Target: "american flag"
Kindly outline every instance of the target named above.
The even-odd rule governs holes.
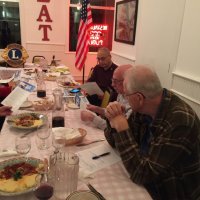
[[[76,56],[75,65],[77,69],[81,70],[83,67],[85,63],[86,57],[88,52],[89,32],[88,32],[92,23],[92,16],[91,9],[90,5],[89,0],[83,0],[82,4],[81,13],[81,17],[79,26],[78,39],[76,49]]]

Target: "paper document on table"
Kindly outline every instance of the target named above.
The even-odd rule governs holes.
[[[111,147],[107,144],[101,144],[103,145],[99,145],[96,147],[84,150],[77,153],[78,157],[79,155],[80,167],[80,171],[84,171],[86,173],[91,174],[101,169],[111,165],[115,163],[120,161],[121,159]],[[100,157],[98,159],[94,159],[98,156]],[[105,154],[106,153],[108,154]]]
[[[19,85],[2,101],[1,104],[7,106],[12,106],[12,111],[16,111],[20,107],[30,94],[30,92],[32,92],[34,90],[35,86],[29,83],[22,81],[21,81]]]
[[[92,95],[96,94],[100,96],[103,96],[104,93],[97,84],[96,82],[88,82],[80,86],[81,88],[81,89],[85,90],[86,93],[90,95]]]

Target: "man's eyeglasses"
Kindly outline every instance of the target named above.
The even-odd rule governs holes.
[[[125,97],[128,97],[136,94],[140,94],[144,99],[146,98],[144,94],[140,92],[136,91],[138,92],[136,92],[128,94],[124,94]]]
[[[122,83],[124,81],[122,80],[112,78],[112,83],[117,84]]]

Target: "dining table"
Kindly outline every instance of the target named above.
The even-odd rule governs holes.
[[[85,190],[89,190],[87,183],[89,182],[98,192],[102,194],[105,199],[110,200],[150,200],[152,199],[149,194],[145,188],[134,183],[129,177],[128,173],[124,167],[121,160],[113,164],[105,167],[96,171],[86,178],[83,177],[79,179],[78,184],[77,190],[80,191]],[[103,140],[100,142],[93,143],[83,146],[72,145],[70,146],[66,146],[61,149],[65,152],[69,152],[77,153],[104,144],[108,145],[108,144],[105,138],[103,130],[99,129],[92,125],[87,123],[83,122],[80,117],[80,113],[82,109],[78,108],[74,109],[70,108],[65,105],[65,127],[74,129],[81,128],[86,130],[87,134],[84,138],[82,142],[85,142],[99,140]],[[8,123],[7,124],[7,117],[0,132],[0,152],[4,149],[15,150],[15,138],[25,133],[26,131],[13,127]],[[28,133],[28,137],[30,137],[31,143],[31,148],[28,154],[28,157],[32,157],[44,160],[45,158],[49,159],[50,155],[53,155],[54,150],[51,139],[47,140],[49,147],[43,150],[38,149],[37,144],[37,130]],[[28,193],[17,195],[0,196],[0,200],[35,200],[36,198],[32,190]],[[35,111],[33,107],[29,106],[31,107],[20,109],[11,114],[14,115],[21,113],[27,112],[31,112],[42,113],[48,116],[48,118],[51,122],[52,113],[51,109],[47,111],[46,110],[38,111],[40,110]],[[52,90],[57,87],[59,87],[55,80],[53,81],[46,80],[47,94],[52,94]],[[28,100],[30,102],[38,98],[35,90],[29,95]],[[0,157],[0,163],[6,160],[17,157],[19,155],[12,157]],[[35,80],[32,76],[29,81],[30,83],[35,84]],[[50,199],[56,200],[55,195]],[[71,74],[67,74],[72,78]],[[28,79],[27,75],[25,78]],[[23,72],[22,77],[23,79]]]

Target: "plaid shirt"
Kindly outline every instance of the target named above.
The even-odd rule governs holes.
[[[200,199],[200,122],[197,116],[190,106],[188,105],[174,94],[164,88],[163,93],[162,101],[155,119],[153,120],[149,119],[145,116],[138,113],[132,113],[128,120],[129,126],[129,130],[118,133],[108,125],[105,131],[105,135],[110,145],[117,148],[125,166],[130,175],[131,180],[136,183],[145,187],[151,195],[153,199],[162,200],[195,200]]]

